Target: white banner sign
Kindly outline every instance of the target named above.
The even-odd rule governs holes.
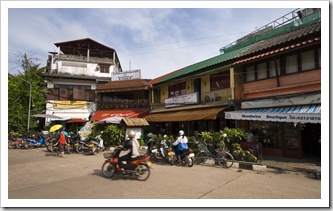
[[[191,104],[197,104],[198,102],[198,92],[186,95],[182,95],[166,99],[165,100],[165,108],[175,107],[180,106]]]
[[[297,113],[293,114],[289,113],[262,113],[244,112],[240,112],[234,111],[232,112],[225,112],[225,119],[246,120],[262,121],[283,122],[287,122],[308,123],[321,123],[321,114],[315,113],[310,114],[306,113],[302,114],[303,113]]]
[[[141,79],[141,70],[133,70],[131,71],[125,71],[116,73],[112,73],[112,81],[128,80],[137,79]]]

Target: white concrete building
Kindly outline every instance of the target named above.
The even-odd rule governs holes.
[[[88,120],[91,115],[96,111],[95,90],[98,85],[103,84],[111,80],[112,73],[117,72],[123,72],[116,52],[113,48],[108,47],[89,38],[84,39],[55,43],[58,52],[49,52],[45,77],[47,81],[47,93],[46,114],[50,114],[58,116],[65,120],[67,119],[80,118]],[[47,126],[53,119],[47,118],[45,122]]]

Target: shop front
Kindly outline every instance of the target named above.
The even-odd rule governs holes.
[[[220,106],[218,107],[207,107],[191,109],[177,110],[167,111],[165,112],[153,113],[145,117],[148,122],[155,126],[155,132],[165,134],[172,134],[177,135],[179,130],[184,130],[188,136],[197,136],[198,132],[205,131],[215,132],[219,130],[224,128],[226,125],[223,111],[229,107],[227,106]]]
[[[253,133],[259,137],[259,141],[263,144],[263,155],[269,155],[296,158],[301,158],[307,156],[316,156],[320,157],[320,140],[321,136],[320,132],[321,128],[321,105],[304,105],[302,106],[293,106],[283,107],[267,108],[247,109],[235,111],[225,112],[225,118],[228,119],[239,120],[240,127],[251,129]]]

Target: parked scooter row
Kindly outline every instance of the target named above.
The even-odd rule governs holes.
[[[160,158],[164,160],[170,164],[171,165],[173,165],[177,163],[191,167],[194,165],[194,156],[195,156],[192,150],[191,149],[187,149],[180,152],[178,158],[177,158],[176,154],[176,150],[173,146],[169,146],[167,143],[166,136],[162,137],[165,138],[161,141],[159,149],[156,145],[156,143],[155,138],[153,134],[148,134],[149,139],[147,143],[147,154],[151,156],[152,161],[156,161],[160,159]]]
[[[90,154],[95,155],[99,152],[104,150],[103,139],[101,138],[102,130],[101,134],[98,135],[94,137],[92,136],[91,135],[84,140],[82,140],[79,134],[69,133],[66,138],[67,140],[67,145],[65,145],[65,152],[69,154],[75,153],[84,154]],[[55,135],[49,143],[48,141],[47,148],[49,152],[57,152],[59,147],[58,145],[59,135]]]
[[[22,137],[9,137],[8,140],[8,148],[11,149],[28,149],[46,146],[46,141],[45,143],[46,137],[46,135],[42,134],[37,134],[39,135],[33,134],[31,136],[25,135]]]

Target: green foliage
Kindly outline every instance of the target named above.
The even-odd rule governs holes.
[[[123,142],[125,137],[125,130],[119,126],[117,125],[107,125],[103,131],[102,138],[104,140],[104,144],[106,147],[113,146],[117,146],[122,145]]]
[[[40,113],[45,110],[46,98],[46,83],[43,77],[43,73],[46,67],[39,68],[39,64],[34,64],[33,59],[29,58],[24,54],[21,61],[22,62],[21,66],[24,71],[19,71],[19,74],[15,75],[8,75],[8,128],[9,132],[14,132],[24,134],[27,132],[27,126],[29,106],[29,98],[31,97],[30,117],[29,128],[31,130],[36,129],[37,125],[37,118],[31,116],[31,115]],[[31,96],[30,94],[30,83],[31,84]]]

